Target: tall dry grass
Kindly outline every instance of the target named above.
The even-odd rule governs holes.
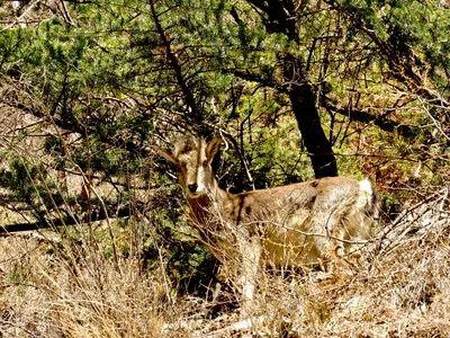
[[[168,258],[161,250],[158,262],[150,268],[145,268],[142,261],[133,256],[120,255],[117,261],[107,254],[101,241],[75,241],[49,231],[39,235],[28,233],[0,238],[0,333],[5,337],[238,337],[247,323],[239,322],[238,310],[217,311],[223,298],[238,299],[238,292],[232,288],[211,290],[211,297],[203,298],[178,293],[167,269]],[[408,209],[391,224],[387,224],[377,240],[363,250],[363,264],[351,272],[337,269],[332,275],[322,279],[320,272],[283,272],[265,271],[260,275],[251,331],[259,337],[450,337],[450,218],[448,210],[448,190],[444,189],[421,203]]]

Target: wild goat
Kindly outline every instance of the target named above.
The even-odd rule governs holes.
[[[192,224],[198,229],[202,239],[210,250],[219,260],[238,259],[241,270],[243,301],[252,300],[258,269],[261,265],[297,267],[315,264],[326,264],[333,257],[347,255],[356,242],[370,238],[372,225],[370,217],[374,210],[374,195],[369,180],[360,181],[345,177],[331,177],[266,189],[233,194],[220,188],[213,172],[212,161],[221,144],[221,139],[216,138],[208,143],[203,139],[190,136],[177,143],[173,153],[158,152],[178,167],[179,173],[179,180],[187,196]]]

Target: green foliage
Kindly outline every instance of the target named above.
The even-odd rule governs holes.
[[[43,164],[38,164],[34,165],[30,163],[25,159],[19,157],[11,160],[7,169],[1,169],[0,186],[13,192],[17,200],[23,201],[31,206],[36,214],[40,216],[47,209],[51,209],[62,203],[62,197],[58,191],[55,183],[47,174]]]
[[[362,20],[368,24],[368,28],[373,29],[382,40],[391,44],[392,48],[401,53],[403,49],[411,48],[423,57],[423,61],[432,67],[433,80],[444,90],[446,79],[441,72],[450,66],[450,46],[447,33],[450,28],[450,19],[447,8],[438,1],[432,0],[423,1],[411,0],[406,1],[390,0],[373,1],[369,0],[346,0],[337,2],[357,14]]]
[[[172,177],[174,170],[160,158],[144,158],[152,151],[144,151],[149,144],[169,148],[162,140],[175,140],[180,132],[197,130],[205,126],[224,130],[235,137],[237,149],[230,147],[216,163],[221,185],[234,192],[298,182],[313,176],[287,93],[290,86],[307,84],[313,88],[323,127],[333,142],[341,173],[358,177],[372,175],[394,196],[387,199],[386,206],[397,205],[400,187],[417,187],[418,183],[439,185],[446,181],[446,163],[442,155],[446,148],[437,142],[435,120],[431,122],[427,110],[431,106],[421,102],[406,82],[392,78],[391,62],[409,65],[423,78],[425,84],[445,97],[449,95],[450,44],[448,38],[450,17],[439,1],[357,0],[320,1],[302,1],[295,16],[298,41],[291,41],[285,34],[268,32],[265,16],[247,1],[211,0],[165,0],[155,2],[158,23],[152,15],[148,3],[134,0],[70,2],[69,9],[74,25],[53,14],[25,27],[16,26],[0,31],[0,71],[4,84],[0,109],[15,110],[42,122],[33,161],[16,155],[12,144],[5,153],[7,160],[0,173],[0,185],[20,200],[32,206],[38,216],[62,202],[61,183],[51,179],[49,169],[91,172],[102,180],[117,183],[117,205],[141,198],[133,195],[129,183],[135,176],[157,191],[151,202],[150,223],[164,240],[162,244],[149,237],[143,242],[144,250],[153,254],[160,243],[170,258],[174,277],[186,284],[197,270],[204,281],[212,259],[198,245],[181,243],[186,240],[182,230],[185,226],[179,201],[181,194]],[[374,125],[352,121],[345,115],[353,110],[366,112],[401,125],[415,125],[417,132],[414,139],[403,140],[396,132],[384,132]],[[295,66],[302,75],[296,83],[285,77],[284,58],[288,55],[299,61]],[[200,122],[192,122],[192,108],[186,104],[186,91],[190,91],[202,115]],[[117,223],[120,252],[128,253],[126,227]],[[27,128],[18,128],[14,135],[16,144],[36,136]],[[345,110],[339,114],[322,104],[325,96]],[[420,179],[410,177],[418,163],[425,163]],[[157,28],[157,23],[162,27],[168,47]],[[112,255],[112,246],[106,246],[106,255]],[[170,52],[176,58],[177,66],[169,57]],[[110,235],[105,231],[103,240],[107,241]]]

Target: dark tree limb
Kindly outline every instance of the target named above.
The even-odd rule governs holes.
[[[173,51],[172,48],[171,42],[167,36],[165,31],[160,21],[159,15],[157,14],[153,0],[149,0],[149,2],[151,13],[155,26],[157,32],[160,38],[165,50],[166,57],[170,65],[173,70],[176,80],[181,90],[183,97],[185,103],[192,115],[192,121],[200,125],[203,119],[201,110],[198,105],[194,95],[189,86],[183,73],[182,67],[177,57]]]
[[[262,18],[268,32],[269,33],[280,33],[284,34],[292,41],[299,42],[299,38],[296,25],[295,4],[290,0],[268,0],[264,1],[258,0],[246,0],[262,13]]]
[[[104,220],[109,218],[109,215],[113,215],[113,218],[125,218],[130,216],[139,208],[135,205],[131,206],[127,205],[122,207],[108,210],[99,209],[81,217],[74,215],[69,215],[61,218],[45,219],[46,218],[33,222],[27,222],[4,225],[0,226],[0,236],[3,234],[44,229],[55,229],[59,227],[79,225]]]
[[[351,108],[344,108],[334,103],[328,98],[322,98],[321,105],[326,109],[332,112],[346,117],[353,121],[358,121],[366,124],[371,123],[384,131],[397,133],[401,136],[408,139],[413,139],[417,135],[418,127],[409,125],[405,125],[392,120],[386,116],[395,111],[395,108],[387,109],[383,114],[377,115],[371,114],[365,109],[361,109],[355,110]]]
[[[18,109],[25,113],[48,122],[53,124],[57,127],[68,132],[83,135],[83,137],[96,133],[96,125],[82,124],[75,120],[74,119],[62,118],[56,115],[51,115],[36,108],[30,105],[26,105],[17,100],[11,100],[5,97],[0,98],[0,102],[12,108]],[[132,153],[143,153],[142,146],[130,140],[117,137],[113,139],[104,134],[100,134],[100,141],[106,144],[116,147],[121,147]]]
[[[267,76],[260,74],[249,72],[251,71],[236,69],[228,68],[221,71],[227,74],[231,74],[237,77],[250,82],[254,82],[266,87],[272,88],[280,92],[288,93],[287,87],[282,84],[278,82],[271,76]]]
[[[354,109],[350,109],[340,106],[332,101],[330,98],[323,96],[322,97],[319,103],[321,107],[327,110],[350,119],[350,120],[365,123],[371,123],[386,132],[396,132],[401,136],[408,139],[413,138],[417,135],[418,127],[410,125],[405,125],[397,122],[389,118],[388,115],[393,112],[396,108],[388,108],[380,115],[371,114],[367,108]],[[254,82],[283,93],[288,94],[287,86],[276,81],[275,79],[258,74],[236,69],[225,69],[224,72],[234,75],[246,81]]]

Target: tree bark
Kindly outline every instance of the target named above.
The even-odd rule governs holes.
[[[338,175],[337,165],[330,141],[326,136],[321,124],[319,113],[315,101],[315,94],[311,85],[306,84],[302,85],[294,85],[289,91],[289,97],[296,120],[305,146],[310,157],[316,178],[329,177]]]
[[[334,176],[338,176],[338,172],[336,160],[333,152],[331,143],[326,136],[321,123],[319,112],[316,102],[316,93],[313,86],[300,78],[301,75],[295,69],[294,62],[298,61],[289,56],[284,59],[283,68],[285,80],[293,82],[289,85],[288,94],[293,112],[304,144],[310,157],[316,178]]]

